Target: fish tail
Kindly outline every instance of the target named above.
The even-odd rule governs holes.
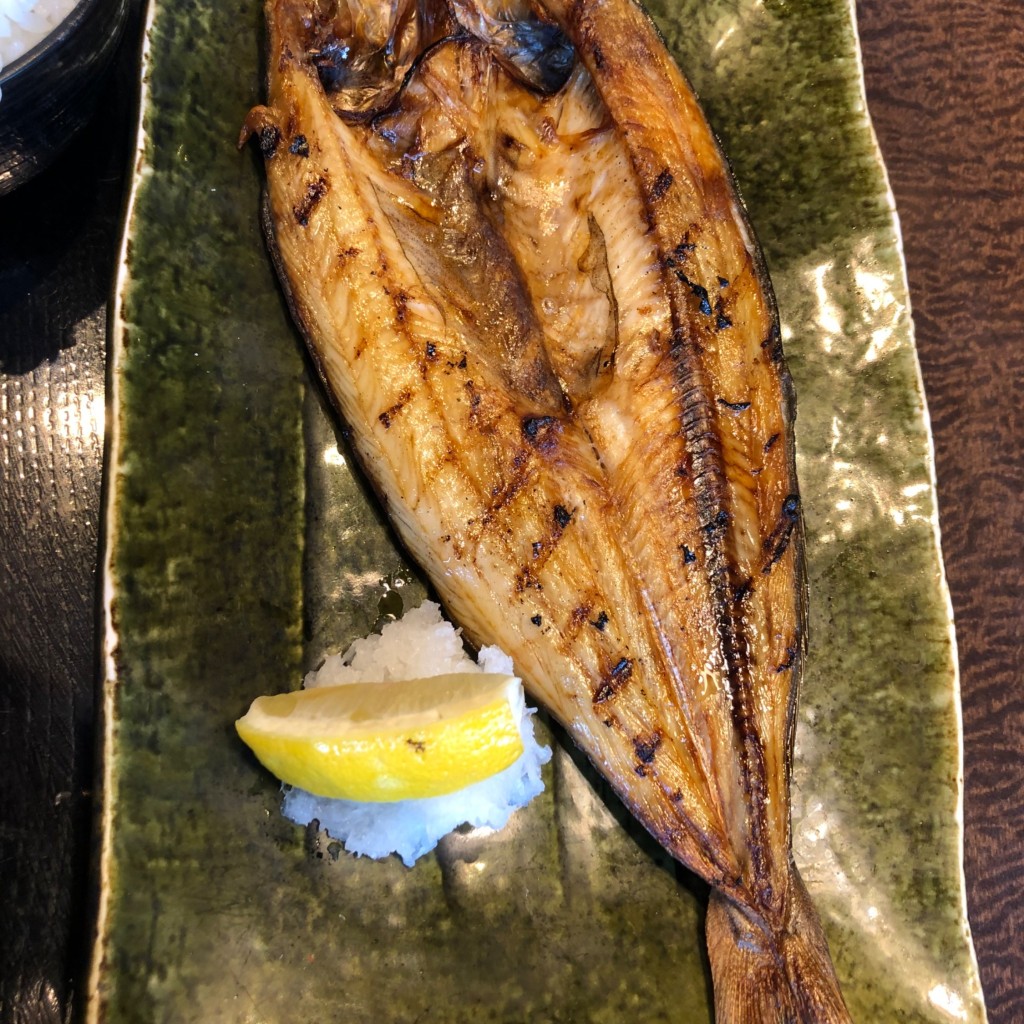
[[[775,927],[767,924],[765,918],[735,903],[718,891],[712,890],[706,922],[706,933],[713,983],[716,1024],[851,1024],[851,1018],[842,997],[819,918],[794,866],[780,923]]]

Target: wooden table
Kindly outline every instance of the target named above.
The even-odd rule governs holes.
[[[917,339],[934,430],[944,551],[957,622],[965,732],[965,855],[970,915],[992,1024],[1024,1022],[1024,692],[1021,674],[1021,549],[1024,536],[1024,463],[1019,413],[1024,373],[1024,24],[1020,0],[857,0],[869,104],[888,167],[903,229]],[[126,157],[130,142],[137,28],[130,34],[98,118],[55,168],[20,193],[0,200],[0,779],[0,1023],[62,1022],[74,1007],[87,950],[87,888],[97,668],[97,554],[101,477],[106,311],[119,235]]]

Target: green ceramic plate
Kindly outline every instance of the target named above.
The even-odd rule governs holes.
[[[114,323],[106,592],[105,773],[101,894],[89,1019],[113,1022],[528,1022],[709,1021],[711,1016],[702,934],[702,888],[643,837],[557,734],[546,793],[500,834],[455,834],[413,868],[353,859],[329,838],[281,819],[278,788],[236,740],[232,724],[256,695],[297,686],[303,670],[425,593],[348,464],[287,316],[256,224],[261,178],[255,155],[233,145],[247,110],[261,98],[261,13],[258,1],[152,0],[147,31],[138,155]],[[932,457],[891,196],[867,116],[850,0],[655,0],[651,10],[703,99],[729,155],[771,267],[799,398],[799,467],[806,511],[812,618],[794,797],[796,857],[821,912],[852,1013],[858,1022],[982,1022],[985,1015],[964,909],[959,708],[954,638],[938,546]]]

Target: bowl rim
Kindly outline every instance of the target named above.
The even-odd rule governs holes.
[[[11,63],[0,68],[0,87],[5,86],[52,49],[59,49],[77,30],[103,0],[75,0],[70,10],[56,27],[28,50]]]

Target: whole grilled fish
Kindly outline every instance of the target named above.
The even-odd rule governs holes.
[[[269,101],[250,113],[243,136],[257,135],[267,165],[269,234],[291,307],[363,465],[404,542],[470,639],[507,649],[533,695],[560,721],[636,816],[668,851],[712,885],[707,931],[718,1021],[725,1023],[849,1021],[819,922],[791,858],[789,796],[796,697],[804,646],[801,520],[792,441],[793,402],[770,285],[722,156],[691,91],[645,15],[631,0],[269,0]]]

